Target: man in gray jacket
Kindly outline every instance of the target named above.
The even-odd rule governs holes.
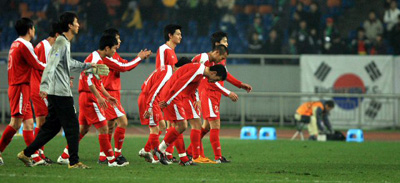
[[[78,150],[79,148],[79,123],[76,114],[70,83],[71,70],[80,72],[86,70],[85,72],[92,72],[93,74],[106,75],[108,74],[108,69],[106,66],[80,62],[71,58],[70,47],[70,42],[78,32],[79,26],[77,15],[71,12],[65,12],[60,17],[60,25],[64,33],[56,39],[56,41],[49,54],[49,59],[47,67],[44,70],[40,86],[40,96],[43,98],[47,97],[48,101],[48,109],[49,113],[46,118],[46,122],[42,127],[33,143],[17,155],[20,160],[24,162],[26,166],[31,166],[32,164],[30,157],[32,154],[49,141],[60,131],[61,126],[64,130],[69,148],[69,168],[80,168],[85,169],[89,167],[79,162]]]

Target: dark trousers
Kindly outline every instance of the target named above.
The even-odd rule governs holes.
[[[46,122],[42,126],[37,136],[33,142],[24,150],[24,154],[29,157],[49,141],[56,135],[60,132],[61,127],[63,128],[67,141],[69,148],[68,147],[70,165],[73,165],[79,162],[78,150],[79,148],[79,123],[75,111],[74,102],[72,97],[67,97],[51,95],[48,95],[48,110],[49,114],[46,118]]]

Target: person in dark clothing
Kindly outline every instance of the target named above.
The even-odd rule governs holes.
[[[346,54],[346,45],[341,39],[340,35],[338,34],[334,34],[330,37],[332,38],[331,42],[328,43],[324,45],[324,48],[323,53],[326,54],[334,54],[332,55],[339,54]]]
[[[265,46],[265,53],[268,54],[281,54],[282,52],[282,42],[278,35],[277,31],[273,29],[272,29],[269,34],[269,38],[266,43]]]
[[[387,53],[387,46],[389,45],[386,45],[383,39],[383,35],[382,34],[378,34],[380,35],[377,35],[371,47],[370,52],[369,50],[370,55],[386,55]]]
[[[78,32],[79,26],[77,15],[71,12],[65,12],[60,17],[60,24],[63,34],[57,38],[48,56],[48,64],[43,72],[43,74],[40,86],[40,91],[39,95],[43,98],[47,98],[49,103],[48,108],[49,113],[44,124],[33,142],[16,156],[27,166],[32,166],[32,162],[31,155],[49,141],[63,128],[69,148],[68,150],[70,155],[68,168],[76,168],[85,169],[90,168],[79,161],[78,151],[79,147],[79,123],[77,118],[70,86],[70,73],[72,69],[76,71],[82,71],[88,68],[94,74],[105,75],[106,71],[102,72],[97,64],[91,63],[83,63],[71,58],[70,51],[70,42]]]
[[[357,30],[357,35],[356,39],[352,40],[351,45],[351,53],[360,55],[364,55],[368,54],[368,52],[370,48],[370,42],[367,38],[365,33],[365,29],[363,27],[359,27]]]
[[[397,56],[398,55],[400,54],[400,14],[398,17],[398,23],[394,25],[390,34],[390,37],[392,48],[393,46],[394,52]]]
[[[319,35],[320,31],[320,26],[321,12],[319,11],[319,7],[317,3],[313,2],[310,6],[310,11],[309,15],[307,19],[307,23],[310,30],[313,29],[315,29]]]

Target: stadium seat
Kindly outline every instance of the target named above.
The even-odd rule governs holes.
[[[265,14],[269,14],[272,13],[273,9],[272,6],[268,5],[261,5],[260,7],[259,5],[258,12],[263,15]]]
[[[277,136],[275,128],[271,127],[262,127],[259,132],[259,139],[262,140],[276,140],[277,138]]]
[[[246,126],[242,127],[240,134],[240,139],[247,140],[257,140],[257,128],[253,126]]]
[[[257,9],[257,6],[253,5],[246,5],[244,11],[245,14],[252,14],[256,13]]]
[[[363,131],[360,129],[349,129],[347,132],[346,141],[349,142],[363,142],[364,140]]]

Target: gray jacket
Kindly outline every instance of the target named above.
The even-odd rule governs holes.
[[[72,92],[70,86],[70,75],[71,70],[74,71],[80,72],[91,67],[90,63],[83,63],[78,61],[71,58],[70,47],[70,43],[66,37],[62,33],[56,40],[49,53],[47,65],[43,73],[41,82],[40,87],[40,91],[46,92],[49,95],[63,96],[72,97]]]

